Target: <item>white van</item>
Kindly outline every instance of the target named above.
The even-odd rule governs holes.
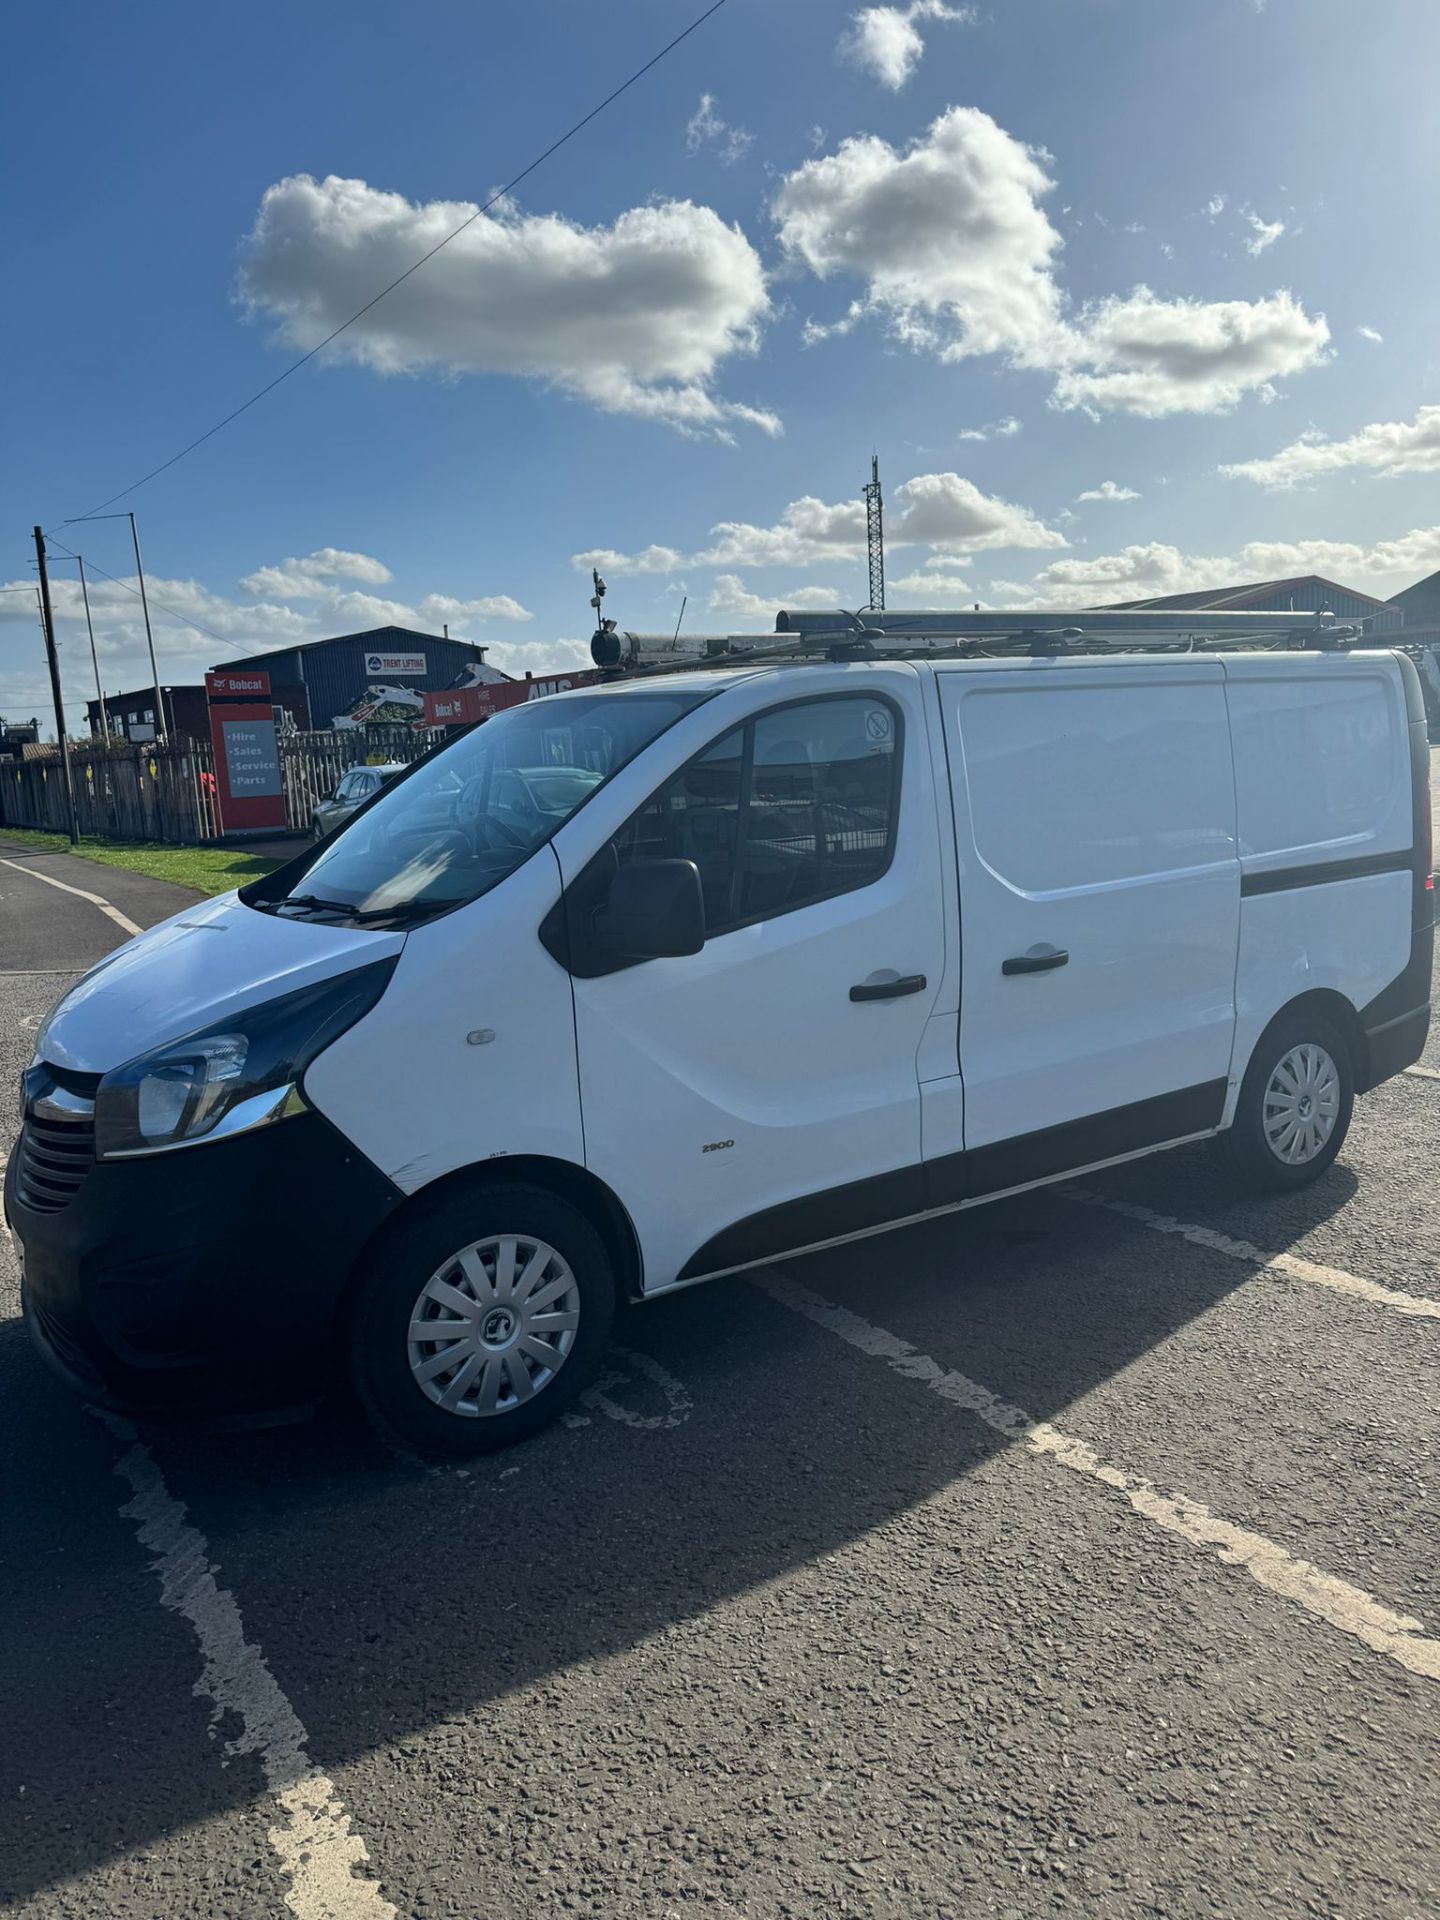
[[[5,1205],[23,1254],[25,1307],[38,1346],[83,1395],[122,1407],[203,1412],[318,1398],[338,1352],[376,1421],[414,1447],[459,1455],[527,1434],[555,1415],[595,1374],[616,1306],[1211,1135],[1250,1183],[1284,1190],[1315,1179],[1341,1149],[1354,1098],[1418,1057],[1427,1035],[1433,935],[1426,740],[1415,668],[1393,652],[1244,653],[794,664],[636,679],[515,707],[414,766],[328,841],[257,885],[184,912],[119,949],[67,994],[40,1033]]]

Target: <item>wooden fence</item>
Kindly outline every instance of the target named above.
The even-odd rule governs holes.
[[[287,828],[309,830],[316,802],[331,795],[347,771],[357,764],[414,761],[442,736],[439,730],[422,731],[407,727],[394,727],[305,732],[279,736],[278,745],[283,779]]]
[[[208,742],[179,740],[151,746],[84,744],[72,745],[70,757],[79,832],[123,840],[192,844],[222,837],[217,808],[213,750]],[[339,730],[278,736],[287,829],[309,831],[316,802],[330,795],[350,767],[368,762],[413,761],[440,735],[398,728]],[[57,754],[27,761],[0,761],[0,824],[63,833],[68,831],[62,762]]]
[[[219,837],[214,800],[213,755],[209,744],[186,741],[166,745],[126,746],[79,745],[70,750],[71,774],[79,832],[117,839],[191,844]],[[68,831],[62,763],[57,755],[0,765],[0,824],[64,833]]]

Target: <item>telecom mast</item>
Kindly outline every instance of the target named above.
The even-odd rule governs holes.
[[[885,607],[883,514],[882,493],[878,470],[878,455],[872,454],[872,479],[863,489],[866,514],[869,581],[868,610],[883,611]]]

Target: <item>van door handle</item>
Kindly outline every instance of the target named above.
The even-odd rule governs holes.
[[[1024,955],[1005,959],[1002,964],[1002,973],[1007,976],[1035,973],[1053,970],[1068,964],[1069,951],[1046,946],[1033,948]]]
[[[848,992],[851,1002],[864,1002],[888,999],[914,994],[923,991],[927,985],[926,976],[918,974],[853,985]]]

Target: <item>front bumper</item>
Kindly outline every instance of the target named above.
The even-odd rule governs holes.
[[[39,1212],[22,1203],[17,1190],[18,1142],[5,1181],[5,1213],[21,1251],[26,1320],[46,1361],[84,1398],[125,1411],[209,1416],[315,1400],[325,1378],[338,1302],[361,1249],[404,1196],[321,1116],[311,1112],[247,1133],[165,1154],[92,1165],[70,1200],[57,1211]]]

